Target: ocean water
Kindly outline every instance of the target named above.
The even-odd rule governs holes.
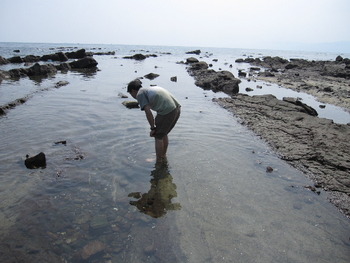
[[[348,262],[350,258],[350,222],[329,203],[325,191],[318,195],[303,187],[313,184],[301,173],[278,158],[263,141],[237,122],[234,116],[212,102],[212,98],[227,95],[203,90],[195,86],[193,78],[186,73],[186,65],[179,63],[189,57],[185,52],[199,48],[189,47],[53,44],[0,43],[0,55],[4,57],[47,54],[84,48],[88,51],[99,52],[116,51],[115,55],[93,57],[98,61],[98,71],[91,74],[69,71],[40,81],[23,78],[18,81],[3,81],[0,85],[0,106],[19,98],[29,97],[27,102],[10,110],[0,120],[0,261],[5,262],[25,260],[29,262],[310,262]],[[119,96],[126,93],[127,82],[152,72],[161,75],[152,81],[144,79],[143,85],[157,84],[171,91],[183,106],[180,121],[169,136],[168,165],[155,166],[154,141],[148,136],[149,130],[144,113],[137,109],[127,109],[121,103],[126,100]],[[235,59],[246,56],[278,55],[286,58],[335,59],[335,54],[256,50],[202,48],[201,59],[212,63],[214,69],[231,70],[235,75],[244,65],[234,64]],[[26,154],[33,155],[44,151],[48,163],[45,169],[29,170],[24,165]],[[348,113],[336,107],[326,111],[338,122],[350,122]],[[142,61],[122,59],[136,53],[157,54]],[[53,88],[58,81],[68,81],[69,84],[58,89]],[[265,172],[268,165],[275,170],[271,173]],[[243,92],[247,83],[243,81],[240,87]],[[169,80],[177,75],[177,83]],[[263,90],[271,88],[263,83]],[[8,64],[0,69],[9,70]],[[54,144],[65,140],[67,144]],[[275,87],[282,94],[287,92]],[[14,53],[17,48],[21,53]]]

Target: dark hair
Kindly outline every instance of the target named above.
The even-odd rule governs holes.
[[[137,90],[137,91],[142,87],[142,83],[141,80],[137,79],[136,79],[132,81],[128,84],[127,88],[127,92],[129,92],[129,93],[133,90]]]

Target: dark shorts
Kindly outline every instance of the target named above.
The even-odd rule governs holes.
[[[171,131],[177,122],[180,116],[181,108],[180,106],[179,106],[171,112],[165,115],[159,115],[158,113],[155,119],[156,132],[155,137],[157,139],[161,139]]]

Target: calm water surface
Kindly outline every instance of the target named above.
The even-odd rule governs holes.
[[[158,54],[158,58],[149,58],[142,62],[122,59],[123,55],[133,55],[130,51],[141,47],[104,46],[108,51],[117,50],[116,56],[97,56],[99,71],[92,75],[68,72],[40,82],[23,79],[17,82],[3,81],[0,87],[1,105],[21,96],[32,95],[28,102],[9,111],[6,116],[0,118],[0,231],[1,235],[0,258],[3,263],[24,259],[31,262],[350,262],[350,223],[326,200],[326,193],[315,194],[303,187],[312,184],[305,176],[282,161],[259,139],[236,121],[235,117],[212,102],[212,98],[225,95],[202,90],[194,85],[194,81],[187,73],[184,65],[175,63],[189,56],[184,54],[192,48],[142,47]],[[143,112],[137,109],[127,109],[121,104],[125,99],[120,98],[119,93],[126,93],[127,82],[151,72],[161,75],[153,81],[144,80],[144,85],[157,84],[170,90],[182,104],[181,118],[171,134],[167,165],[157,166],[150,159],[155,158],[153,138],[148,137],[149,129]],[[47,158],[47,168],[29,171],[24,165],[25,154],[34,155],[43,151]],[[234,65],[232,72],[239,69],[234,63],[234,58],[248,52],[242,51],[214,50],[222,63],[220,67],[224,67],[227,60]],[[68,80],[69,84],[59,89],[52,88],[59,80]],[[266,173],[266,166],[274,167],[273,173]],[[178,76],[178,82],[169,81],[172,76]],[[58,52],[38,49],[45,54]],[[66,139],[67,145],[54,143]]]

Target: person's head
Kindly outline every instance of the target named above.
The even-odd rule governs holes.
[[[141,80],[137,79],[136,79],[132,81],[128,84],[127,88],[127,92],[134,98],[136,98],[136,96],[139,90],[142,86],[142,84]]]

